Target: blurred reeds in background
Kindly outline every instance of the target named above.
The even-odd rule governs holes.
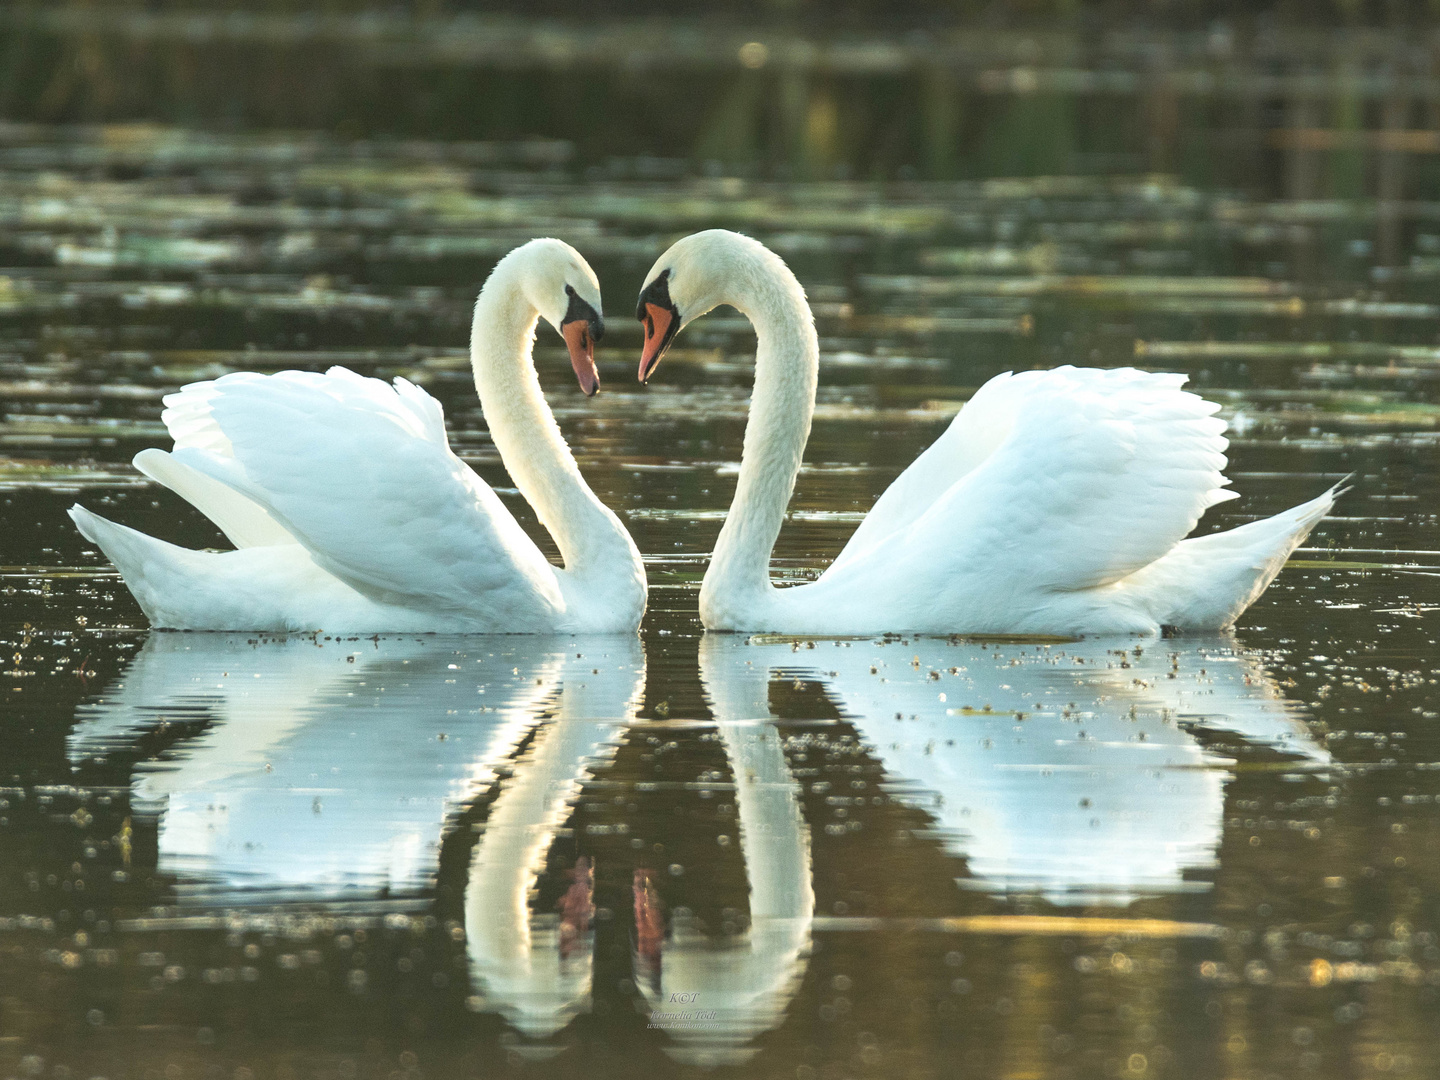
[[[799,179],[949,179],[1025,175],[1165,173],[1200,187],[1230,186],[1292,199],[1430,198],[1440,178],[1440,3],[1401,3],[1031,2],[628,4],[372,4],[334,0],[327,3],[21,3],[0,11],[0,115],[10,122],[153,123],[228,129],[321,129],[342,137],[565,140],[578,166],[649,156],[660,176],[678,169]]]

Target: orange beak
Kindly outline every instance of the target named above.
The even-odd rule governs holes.
[[[594,342],[587,322],[581,318],[565,323],[561,331],[568,348],[572,365],[581,389],[588,398],[598,392],[600,381],[594,359]]]
[[[647,302],[644,307],[646,315],[644,321],[645,334],[638,374],[640,383],[646,383],[666,351],[674,335],[675,313],[671,310],[656,304]]]

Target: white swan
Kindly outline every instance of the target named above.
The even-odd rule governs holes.
[[[73,506],[70,513],[80,530],[116,564],[153,626],[171,629],[359,632],[594,633],[634,631],[644,611],[646,590],[642,561],[626,529],[585,484],[540,389],[531,358],[536,320],[543,317],[564,335],[579,382],[587,395],[599,389],[592,344],[602,333],[599,284],[584,258],[559,240],[542,239],[518,247],[496,265],[475,305],[470,352],[475,380],[490,434],[511,476],[556,541],[565,568],[551,565],[486,483],[450,450],[440,404],[423,390],[398,377],[393,386],[337,367],[325,373],[236,374],[188,386],[165,399],[164,418],[176,448],[143,450],[134,461],[140,471],[184,497],[219,527],[239,550],[221,553],[182,549]]]
[[[769,562],[808,438],[817,381],[818,341],[802,287],[778,256],[751,239],[722,229],[684,237],[661,256],[647,278],[636,314],[646,328],[639,378],[646,382],[680,327],[721,304],[732,304],[753,322],[758,336],[754,390],[736,492],[702,585],[699,613],[706,628],[820,634],[865,634],[888,631],[998,633],[1154,633],[1165,625],[1194,629],[1226,628],[1257,598],[1335,499],[1336,489],[1274,517],[1220,533],[1185,539],[1207,508],[1226,499],[1224,422],[1212,415],[1219,408],[1182,389],[1184,375],[1068,368],[1000,375],[983,385],[940,438],[889,487],[828,570],[814,583],[778,590],[770,583]]]

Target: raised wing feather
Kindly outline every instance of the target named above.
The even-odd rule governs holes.
[[[1004,379],[993,396],[986,385],[941,438],[877,504],[870,517],[887,514],[846,562],[901,559],[940,568],[960,557],[972,569],[992,562],[1028,585],[1064,590],[1090,588],[1120,580],[1166,554],[1194,528],[1206,508],[1235,496],[1226,490],[1224,422],[1213,416],[1219,407],[1181,389],[1184,376],[1152,374],[1131,369],[1104,371],[1062,368],[1047,372],[1025,372]]]
[[[172,454],[156,448],[146,448],[134,457],[133,464],[143,474],[178,494],[206,516],[239,548],[296,543],[295,539],[259,504],[230,487],[181,462]],[[210,403],[215,383],[198,383],[186,387],[179,393],[165,396],[162,416],[176,448],[199,449],[225,457],[233,457],[233,449],[211,414]]]
[[[276,522],[262,506],[228,486],[180,462],[171,454],[156,448],[147,448],[136,455],[132,462],[140,472],[178,494],[207,517],[239,548],[296,544],[295,538]]]
[[[958,480],[989,456],[1009,433],[1031,387],[1029,380],[1006,373],[988,380],[962,409],[943,434],[913,462],[884,492],[843,549],[833,565],[840,566],[911,524],[929,509]]]
[[[166,421],[177,440],[173,458],[248,497],[313,554],[317,563],[366,595],[383,602],[534,617],[556,609],[562,603],[552,568],[488,485],[449,449],[441,405],[421,389],[399,378],[393,386],[337,367],[325,373],[286,372],[270,376],[240,373],[188,387],[167,399]]]

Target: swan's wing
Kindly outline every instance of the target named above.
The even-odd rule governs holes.
[[[907,527],[926,512],[952,485],[990,455],[1009,433],[1029,391],[1033,388],[1033,380],[1026,377],[1016,378],[1007,372],[988,380],[962,408],[943,434],[911,463],[882,494],[833,563],[839,566]]]
[[[1033,586],[1069,589],[1091,588],[1116,581],[1162,557],[1193,529],[1206,509],[1235,495],[1226,490],[1224,422],[1213,415],[1219,407],[1181,389],[1183,375],[1063,368],[1047,372],[1025,372],[984,386],[942,437],[882,498],[865,522],[883,515],[866,538],[857,533],[847,559],[919,561],[942,568],[959,556],[970,568],[1001,560],[1011,574]]]
[[[261,505],[230,487],[187,465],[173,455],[157,448],[146,448],[134,457],[133,464],[142,474],[178,494],[212,521],[237,548],[293,544],[297,542]],[[162,418],[177,449],[197,449],[232,458],[234,450],[209,411],[209,395],[202,390],[212,384],[196,384],[177,394],[166,396]]]
[[[138,452],[132,463],[141,473],[178,494],[215,524],[237,548],[274,546],[298,543],[260,504],[224,484],[185,464],[173,455],[157,448],[149,448]]]
[[[170,458],[254,502],[278,527],[304,545],[323,568],[377,601],[454,609],[537,612],[561,603],[554,571],[489,486],[449,449],[441,405],[423,390],[399,378],[393,386],[337,367],[325,373],[288,372],[267,376],[241,372],[190,386],[166,399],[166,419],[178,444]]]

